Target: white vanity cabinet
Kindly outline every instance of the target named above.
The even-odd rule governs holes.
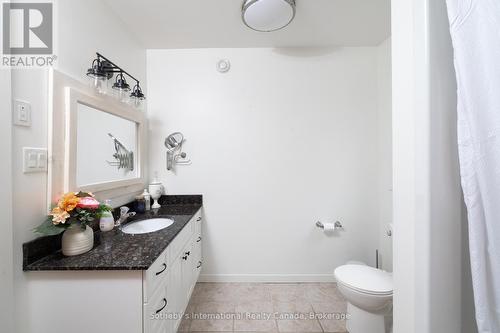
[[[201,245],[201,228],[202,218],[200,209],[176,236],[164,251],[147,270],[129,270],[125,269],[111,270],[45,271],[31,272],[27,277],[30,281],[31,307],[36,310],[30,320],[38,332],[65,333],[108,333],[112,332],[129,333],[175,333],[178,328],[200,272],[202,260]]]
[[[188,303],[200,272],[202,263],[201,248],[201,211],[198,211],[190,221],[148,270],[143,272],[143,295],[144,299],[143,312],[143,321],[144,333],[165,333],[176,332]]]

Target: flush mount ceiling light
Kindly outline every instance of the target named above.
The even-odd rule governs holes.
[[[272,32],[283,28],[290,24],[295,17],[296,7],[295,0],[244,0],[242,8],[242,18],[245,25],[254,30],[261,32]]]

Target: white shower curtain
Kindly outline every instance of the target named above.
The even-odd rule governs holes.
[[[500,333],[500,0],[447,0],[448,12],[455,57],[455,65],[458,87],[458,140],[462,186],[468,214],[471,267],[478,329],[480,333]]]

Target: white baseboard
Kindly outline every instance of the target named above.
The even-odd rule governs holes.
[[[240,282],[281,283],[327,282],[335,282],[334,274],[201,274],[198,281],[201,282]]]

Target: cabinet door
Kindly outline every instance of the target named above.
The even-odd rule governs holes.
[[[202,248],[202,243],[201,230],[199,235],[195,235],[193,243],[193,261],[194,265],[193,270],[194,270],[193,275],[193,279],[192,284],[195,285],[198,280],[202,267],[203,263]]]
[[[194,256],[192,243],[191,241],[187,243],[182,252],[181,263],[182,261],[182,283],[183,301],[183,305],[182,310],[184,311],[189,301],[192,291],[194,287],[193,282],[193,276]]]
[[[183,311],[183,290],[181,289],[182,283],[182,258],[176,258],[173,262],[170,269],[170,279],[169,283],[167,287],[167,296],[169,300],[171,305],[170,310],[172,315],[176,315],[179,316]],[[180,318],[172,317],[171,322],[169,326],[171,332],[176,332],[181,320]]]

